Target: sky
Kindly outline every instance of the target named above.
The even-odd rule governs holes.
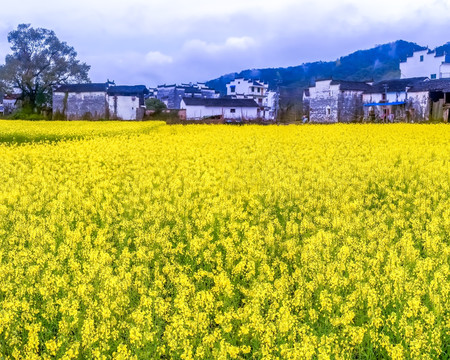
[[[247,69],[294,66],[307,62],[335,60],[352,52],[401,39],[432,48],[450,42],[450,0],[342,0],[338,1],[322,0],[164,0],[82,0],[72,1],[50,0],[21,0],[20,3],[9,2],[7,6],[2,6],[0,13],[0,63],[4,63],[4,57],[10,50],[6,35],[22,23],[54,30],[59,39],[74,47],[81,61],[91,65],[90,77],[93,82],[104,82],[108,79],[120,84],[141,84],[153,87],[161,84],[201,82],[213,79],[222,75]]]

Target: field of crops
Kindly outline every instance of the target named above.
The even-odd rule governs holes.
[[[276,359],[447,359],[450,355],[450,125],[436,125],[227,126],[223,125],[168,126],[163,123],[43,122],[4,121],[0,123],[0,359]]]

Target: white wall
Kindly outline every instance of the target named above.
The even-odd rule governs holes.
[[[252,108],[242,107],[244,108],[216,107],[194,106],[185,105],[182,101],[182,105],[186,110],[186,118],[189,120],[200,120],[206,117],[217,116],[222,116],[222,113],[225,119],[246,119],[250,120],[258,118],[257,107]],[[231,112],[231,109],[235,109],[235,113]]]
[[[115,118],[123,120],[136,120],[137,116],[137,110],[139,107],[139,97],[135,96],[109,96],[108,101],[109,109],[111,118]]]
[[[445,56],[435,57],[435,53],[428,54],[428,50],[424,50],[420,51],[414,52],[412,57],[408,57],[406,62],[400,63],[401,78],[424,77],[428,77],[431,79],[433,74],[436,75],[436,78],[440,78],[441,71],[441,66],[445,59]],[[423,56],[423,61],[420,61],[421,56]]]
[[[264,84],[263,86],[259,86],[253,85],[254,81],[253,80],[235,79],[226,85],[227,89],[227,95],[245,95],[260,96],[264,96],[266,91],[268,90],[268,85]],[[230,91],[232,86],[235,86],[235,92]]]
[[[448,63],[446,63],[441,65],[441,78],[450,78],[450,64]]]

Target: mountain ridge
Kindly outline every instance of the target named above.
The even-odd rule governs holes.
[[[339,58],[335,61],[320,61],[304,63],[300,65],[287,67],[255,69],[244,70],[240,72],[226,74],[206,82],[208,86],[225,94],[227,83],[239,77],[264,81],[268,83],[271,89],[280,88],[282,94],[289,98],[303,89],[311,85],[315,80],[329,78],[353,81],[377,81],[400,78],[400,62],[405,61],[407,57],[412,56],[414,51],[427,49],[427,47],[403,40],[398,40],[394,42],[378,45],[366,50],[359,50]],[[435,48],[440,53],[445,52],[450,53],[450,42]]]

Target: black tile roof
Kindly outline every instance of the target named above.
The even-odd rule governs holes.
[[[215,107],[248,107],[250,108],[255,107],[259,107],[257,103],[252,99],[242,99],[220,98],[182,98],[186,105],[196,106]]]
[[[407,87],[410,88],[415,85],[425,81],[428,78],[424,77],[417,77],[415,78],[396,79],[381,81],[373,84],[369,89],[364,92],[367,93],[384,93],[386,90],[388,93],[399,92],[405,92]]]
[[[109,95],[118,95],[131,96],[138,95],[147,94],[150,92],[149,91],[145,85],[135,85],[133,86],[113,86],[109,87],[108,91],[107,91]]]
[[[264,87],[262,86],[265,86],[258,81],[253,81],[253,85],[256,86]]]
[[[185,87],[184,89],[186,93],[201,93],[201,90],[198,88],[190,86],[191,87]]]
[[[367,91],[371,89],[371,85],[368,84],[364,82],[351,81],[337,80],[332,80],[330,84],[331,85],[340,85],[340,90],[349,91]]]
[[[424,81],[413,86],[409,89],[409,92],[422,92],[435,91],[450,92],[450,78],[446,79],[439,79]]]
[[[65,84],[60,86],[53,91],[58,92],[70,92],[74,93],[89,92],[106,92],[108,88],[109,84],[107,83],[88,83],[84,84]]]

